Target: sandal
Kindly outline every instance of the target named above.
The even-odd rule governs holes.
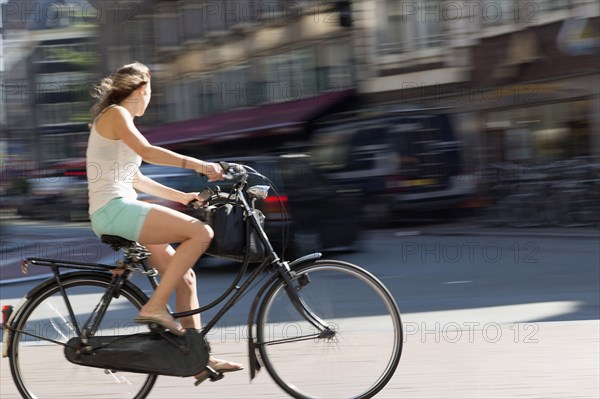
[[[240,364],[217,359],[211,359],[207,366],[213,369],[217,374],[221,375],[225,373],[243,370],[245,368]],[[194,385],[197,386],[203,382],[210,377],[211,377],[209,371],[205,370],[193,377],[196,379]],[[216,379],[211,378],[211,380],[216,381]]]
[[[161,313],[162,314],[157,314],[145,316],[139,316],[134,319],[135,322],[139,324],[156,324],[168,330],[172,333],[179,336],[183,336],[185,333],[185,329],[183,329],[181,325],[169,314]]]

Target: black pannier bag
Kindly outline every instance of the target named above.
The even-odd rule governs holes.
[[[258,236],[258,234],[244,214],[244,210],[240,205],[232,203],[221,203],[223,204],[211,205],[201,209],[199,218],[209,225],[214,230],[214,237],[208,249],[205,253],[212,256],[224,258],[240,262],[244,261],[244,255],[247,247],[249,250],[249,262],[259,262],[263,260],[265,253],[264,247]],[[257,215],[261,225],[263,227],[265,218],[261,211],[255,209],[254,211]],[[250,241],[247,246],[246,239],[247,229],[250,229]]]

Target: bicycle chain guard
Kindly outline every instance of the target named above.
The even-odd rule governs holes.
[[[78,337],[72,338],[67,342],[64,352],[68,361],[77,365],[129,372],[187,377],[195,375],[206,369],[209,357],[209,344],[202,335],[194,329],[187,329],[183,336],[177,336],[169,332],[153,333],[142,333],[124,336],[96,336],[88,338],[88,343],[84,345]]]

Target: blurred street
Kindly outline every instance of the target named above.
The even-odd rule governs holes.
[[[391,229],[364,231],[354,252],[327,256],[359,264],[375,274],[387,285],[397,301],[403,316],[405,343],[402,360],[394,378],[377,397],[440,398],[491,397],[561,398],[568,397],[597,398],[600,393],[600,295],[599,290],[600,238],[598,230],[593,228],[565,229],[526,229],[492,228],[472,222],[455,223],[415,223]],[[46,252],[52,258],[61,247],[66,258],[109,261],[115,257],[108,248],[99,254],[100,244],[85,225],[20,224],[3,226],[0,304],[15,304],[21,296],[37,282],[13,280],[22,276],[17,258]],[[150,398],[189,397],[283,397],[264,369],[250,386],[247,372],[234,373],[218,383],[206,383],[195,389],[189,380],[161,377]],[[226,315],[209,336],[215,353],[224,358],[246,362],[245,320],[252,295],[248,295]],[[206,267],[197,268],[201,302],[205,303],[226,287],[237,265],[205,258]],[[8,368],[8,359],[2,359],[2,398],[18,398]]]
[[[67,261],[113,264],[120,258],[89,229],[97,193],[92,186],[104,182],[111,198],[124,192],[113,185],[140,191],[138,200],[197,215],[180,197],[207,187],[229,193],[232,181],[213,182],[196,169],[203,160],[242,163],[264,176],[247,185],[269,184],[272,189],[257,205],[274,248],[284,241],[278,232],[289,231],[287,259],[322,250],[325,258],[348,260],[379,276],[395,297],[404,319],[405,347],[395,376],[378,396],[380,398],[600,398],[600,9],[597,1],[171,0],[92,1],[0,0],[0,305],[14,304],[49,275],[49,267],[20,268],[23,257],[55,258]],[[283,397],[283,394],[264,369],[249,386],[246,370],[197,388],[188,380],[160,377],[150,398]],[[214,352],[223,358],[247,363],[247,314],[257,287],[242,298],[209,334]],[[226,290],[240,264],[204,256],[195,266],[200,300],[205,305]],[[106,380],[84,377],[80,393],[47,373],[38,380],[36,368],[29,369],[41,389],[63,397],[101,396],[86,382],[94,379],[99,386]],[[143,158],[141,166],[120,156],[111,162],[92,155],[98,149],[92,131]],[[0,360],[0,399],[19,398],[6,359]],[[100,113],[114,105],[130,110],[126,130]],[[351,290],[360,303],[351,306],[359,323],[375,306]],[[178,191],[147,189],[150,180]],[[336,289],[321,290],[347,304]],[[149,283],[134,275],[136,284],[148,291]],[[205,323],[216,312],[212,309],[202,316]]]

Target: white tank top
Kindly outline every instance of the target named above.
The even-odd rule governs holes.
[[[114,198],[121,197],[131,199],[137,199],[137,193],[133,187],[136,176],[142,161],[140,156],[121,140],[108,139],[100,135],[96,129],[96,118],[91,128],[86,155],[86,162],[89,202],[89,215],[91,215]]]

